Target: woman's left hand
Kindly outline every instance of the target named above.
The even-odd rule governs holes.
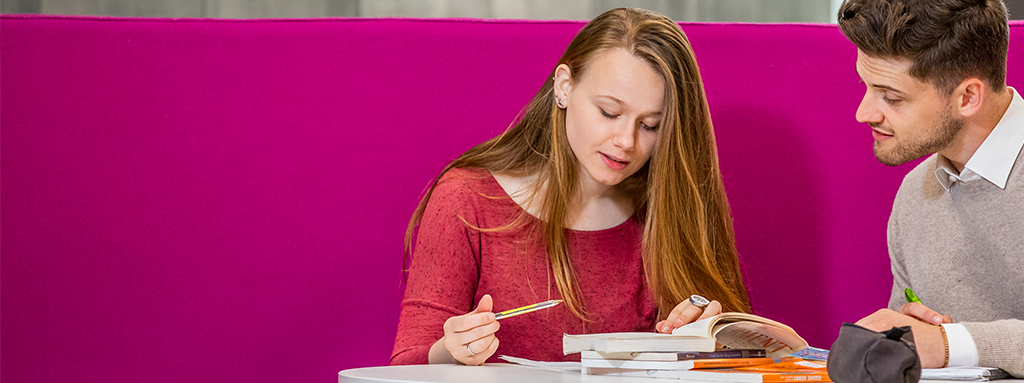
[[[703,310],[699,307],[692,305],[688,299],[675,307],[669,315],[667,319],[657,323],[656,330],[661,333],[670,333],[675,329],[689,323],[722,313],[722,305],[716,300],[712,300]]]

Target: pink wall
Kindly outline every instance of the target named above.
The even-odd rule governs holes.
[[[0,381],[334,381],[338,370],[386,363],[391,349],[401,293],[401,243],[405,225],[422,189],[444,163],[475,143],[500,133],[537,89],[582,22],[516,22],[468,20],[180,20],[3,16],[0,26],[0,212],[0,348]],[[908,165],[889,169],[873,159],[868,129],[852,119],[862,88],[853,69],[855,50],[832,25],[684,24],[698,57],[707,86],[746,277],[756,312],[793,325],[814,345],[829,347],[842,321],[853,321],[886,304],[890,280],[883,232],[891,200]],[[1011,44],[1010,85],[1019,85],[1024,55],[1020,42]],[[1014,23],[1011,34],[1020,34],[1024,24]]]

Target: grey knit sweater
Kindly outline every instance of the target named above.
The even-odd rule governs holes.
[[[1020,151],[1004,190],[980,176],[953,183],[947,192],[938,181],[935,174],[937,155],[933,155],[913,169],[905,178],[897,194],[888,226],[888,243],[894,281],[889,307],[895,310],[905,302],[903,288],[911,287],[927,306],[964,325],[975,341],[981,366],[1002,368],[1017,377],[1024,377],[1024,151]]]

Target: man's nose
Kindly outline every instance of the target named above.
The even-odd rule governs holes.
[[[866,93],[858,107],[855,117],[858,122],[864,123],[875,124],[881,122],[882,118],[881,114],[876,106],[876,100],[870,97],[870,93]]]

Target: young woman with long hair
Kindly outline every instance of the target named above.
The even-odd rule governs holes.
[[[715,140],[703,86],[689,42],[678,25],[665,16],[644,10],[619,8],[604,13],[587,24],[571,42],[548,79],[526,107],[523,117],[502,135],[475,146],[447,165],[426,193],[411,218],[406,237],[407,285],[391,364],[438,363],[480,364],[504,354],[539,360],[564,360],[578,357],[561,353],[562,334],[638,331],[669,331],[693,320],[726,311],[750,312],[750,305],[740,273],[731,217],[719,169]],[[492,313],[551,299],[563,299],[562,306],[497,321]],[[713,300],[704,310],[689,303],[691,293]]]

